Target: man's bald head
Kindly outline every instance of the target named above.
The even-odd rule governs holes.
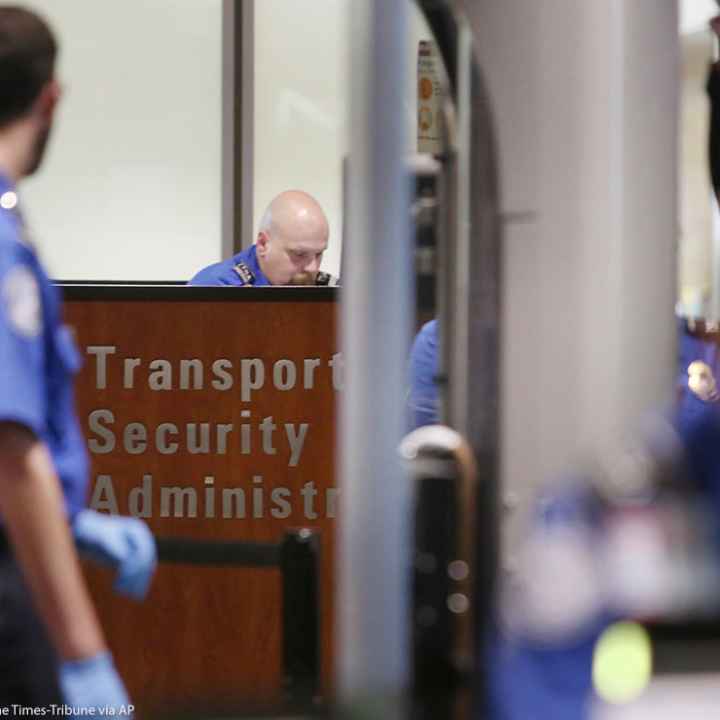
[[[263,273],[273,285],[314,284],[316,275],[319,269],[323,253],[327,247],[329,232],[327,219],[321,207],[313,197],[303,191],[291,190],[282,193],[272,200],[261,220],[256,245],[258,262]]]

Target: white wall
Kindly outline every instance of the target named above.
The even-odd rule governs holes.
[[[55,28],[61,43],[59,74],[66,91],[44,169],[23,186],[23,200],[37,243],[53,277],[70,279],[186,279],[203,266],[221,257],[221,36],[222,0],[30,0],[29,6],[45,14]]]
[[[706,31],[699,31],[682,37],[681,133],[680,138],[681,164],[680,182],[681,196],[681,217],[678,271],[679,299],[679,312],[697,317],[706,315],[711,292],[712,278],[712,192],[708,164],[707,142],[709,119],[709,105],[705,89],[708,65],[712,50],[710,34]]]
[[[713,0],[679,0],[679,18],[680,30],[682,34],[694,33],[703,30],[707,30],[707,21],[719,12],[717,3]]]

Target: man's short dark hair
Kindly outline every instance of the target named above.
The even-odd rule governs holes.
[[[36,14],[18,6],[0,6],[0,128],[20,118],[29,111],[44,86],[53,78],[55,61],[57,53],[57,43],[47,23]]]

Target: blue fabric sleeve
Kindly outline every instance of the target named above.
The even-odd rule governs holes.
[[[439,418],[437,376],[439,361],[438,354],[439,350],[437,320],[432,320],[423,326],[414,341],[410,357],[410,386],[408,404],[410,429],[415,429],[422,426],[438,422]]]
[[[17,422],[27,427],[40,437],[45,432],[46,403],[44,322],[40,282],[32,263],[26,258],[22,248],[12,243],[2,243],[0,258],[0,421]]]
[[[226,262],[220,262],[211,265],[204,268],[194,275],[188,283],[188,285],[195,286],[210,286],[225,285],[232,284],[222,277],[227,274]]]

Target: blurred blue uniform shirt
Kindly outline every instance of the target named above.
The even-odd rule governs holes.
[[[13,421],[25,426],[47,445],[62,486],[67,513],[71,517],[86,504],[89,465],[87,453],[74,406],[73,377],[80,368],[81,360],[69,329],[61,323],[61,308],[59,292],[49,281],[33,249],[23,241],[23,227],[19,216],[11,210],[0,209],[0,369],[0,421]],[[0,176],[0,196],[15,189],[8,180]]]
[[[608,615],[597,617],[596,621],[580,632],[575,640],[562,646],[539,645],[528,638],[499,634],[489,651],[491,671],[490,691],[493,720],[588,720],[589,702],[593,696],[592,661],[595,643],[604,629],[613,619]],[[690,478],[713,503],[720,519],[720,402],[702,400],[688,386],[688,366],[699,359],[709,366],[717,379],[719,371],[720,349],[714,341],[692,336],[683,320],[680,325],[677,376],[679,399],[674,421],[684,445]],[[410,361],[410,387],[408,401],[411,429],[438,422],[438,389],[435,381],[439,362],[437,321],[433,320],[422,327],[413,344]],[[580,522],[592,527],[596,524],[591,505],[581,494],[570,493],[553,498],[536,520],[542,524]]]
[[[717,378],[720,371],[720,348],[712,337],[695,336],[689,331],[686,321],[682,320],[680,327],[678,382],[680,396],[677,422],[678,430],[683,440],[689,474],[701,492],[712,500],[717,515],[720,519],[720,403],[718,399],[704,400],[693,392],[688,385],[689,378],[688,368],[692,362],[702,361],[709,367],[713,377]]]
[[[410,355],[410,384],[408,400],[409,422],[411,430],[425,425],[437,423],[439,419],[437,376],[439,369],[439,351],[438,324],[437,320],[431,320],[423,326],[415,338]]]
[[[255,244],[249,248],[237,254],[230,259],[213,264],[201,270],[189,281],[187,285],[195,285],[216,286],[220,285],[235,286],[242,286],[250,284],[254,286],[267,286],[271,284],[260,268],[257,258]],[[254,276],[254,282],[247,284],[235,268],[243,263]]]

